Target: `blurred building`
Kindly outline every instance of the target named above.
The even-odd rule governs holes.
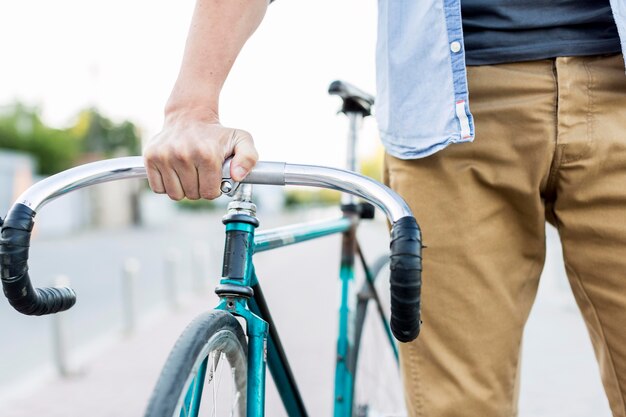
[[[139,212],[138,201],[140,186],[137,181],[122,181],[91,187],[86,190],[70,193],[49,203],[37,218],[35,233],[39,235],[63,235],[91,227],[106,228],[118,228],[139,223],[138,212]],[[36,164],[34,158],[24,153],[2,149],[0,153],[0,217],[4,217],[11,205],[23,191],[35,182],[45,178],[36,175]]]
[[[3,218],[12,203],[19,195],[23,191],[33,182],[33,176],[36,168],[34,159],[28,155],[20,152],[5,150],[0,150],[0,214]]]

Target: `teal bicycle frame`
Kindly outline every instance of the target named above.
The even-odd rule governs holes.
[[[265,383],[267,366],[276,384],[283,404],[290,417],[303,417],[308,415],[259,283],[252,262],[253,254],[342,232],[342,253],[339,277],[341,284],[341,302],[339,310],[339,330],[337,345],[334,397],[334,417],[352,417],[352,399],[355,373],[354,348],[353,333],[350,328],[351,307],[349,298],[354,279],[355,258],[359,255],[364,262],[354,234],[360,220],[356,204],[344,207],[344,217],[326,221],[288,226],[254,234],[258,220],[252,216],[239,214],[225,217],[226,229],[226,239],[222,279],[215,292],[221,296],[217,308],[243,318],[247,324],[248,354],[247,417],[263,417],[265,408]],[[188,409],[197,409],[202,395],[188,393],[185,400]],[[381,315],[392,349],[396,349],[388,322]],[[365,267],[367,281],[372,282],[369,269]],[[200,388],[194,383],[189,390],[195,392]],[[199,374],[196,379],[200,384],[203,379]]]

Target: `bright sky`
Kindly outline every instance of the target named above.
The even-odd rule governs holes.
[[[80,0],[4,0],[0,5],[0,48],[2,59],[0,66],[0,106],[17,100],[42,107],[45,121],[56,126],[66,126],[81,108],[94,104],[113,119],[127,118],[136,122],[147,137],[157,133],[162,123],[162,110],[178,71],[194,0],[165,1],[131,0],[88,1]],[[327,86],[333,79],[345,79],[374,94],[375,84],[374,58],[376,35],[376,0],[277,0],[269,9],[264,21],[242,52],[225,86],[221,101],[221,119],[224,124],[248,130],[254,135],[262,160],[280,160],[313,164],[342,165],[347,121],[335,113],[339,105],[338,98],[327,96]],[[363,150],[370,153],[377,145],[376,125],[371,121],[365,124]]]

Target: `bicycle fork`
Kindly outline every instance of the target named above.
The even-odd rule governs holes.
[[[223,220],[226,227],[226,238],[222,278],[215,291],[220,298],[220,302],[216,308],[229,312],[234,315],[241,317],[245,320],[248,339],[247,402],[247,417],[263,417],[265,408],[265,388],[267,357],[267,339],[269,326],[267,322],[248,309],[248,300],[253,296],[252,283],[253,275],[252,258],[254,243],[254,232],[259,223],[256,217],[256,206],[250,201],[251,193],[251,185],[241,185],[234,201],[229,204],[228,213]]]

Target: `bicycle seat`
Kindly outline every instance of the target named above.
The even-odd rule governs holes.
[[[343,104],[341,112],[346,113],[350,112],[359,113],[364,117],[371,115],[371,109],[375,101],[375,97],[346,82],[335,80],[329,86],[328,91],[330,95],[336,95],[342,98]]]

